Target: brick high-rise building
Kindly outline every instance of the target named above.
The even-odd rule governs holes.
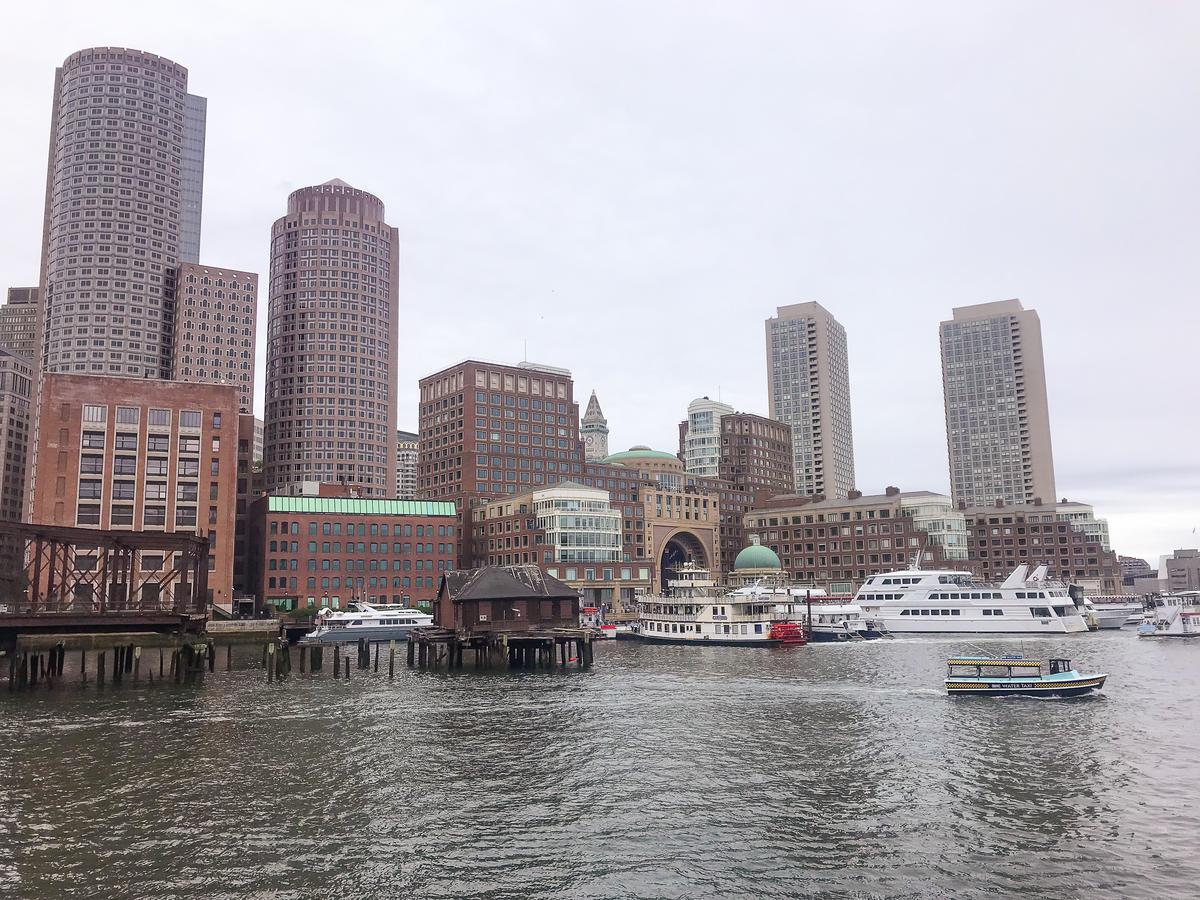
[[[33,362],[29,357],[0,348],[0,459],[3,463],[3,470],[0,474],[0,521],[22,521],[27,458],[31,427],[31,417]],[[4,539],[0,541],[0,572],[14,572],[20,569],[23,561],[24,541]]]
[[[267,489],[276,493],[300,493],[304,482],[340,483],[358,488],[365,497],[387,498],[396,488],[398,291],[398,233],[384,221],[384,205],[379,198],[336,179],[320,185],[302,188],[289,195],[287,213],[275,222],[272,231],[265,412],[266,428],[264,471]]]
[[[585,460],[570,370],[528,363],[512,366],[467,360],[420,379],[418,496],[455,501],[464,535],[471,536],[473,508],[489,501],[569,480],[609,491],[614,507],[622,511],[623,559],[640,560],[646,552],[643,511],[638,492],[644,478],[637,470]],[[464,539],[459,546],[459,568],[484,564],[486,553],[476,554],[470,540]]]
[[[173,273],[180,261],[184,233],[193,234],[198,247],[202,169],[185,159],[203,139],[203,106],[188,94],[188,70],[171,60],[138,50],[103,46],[75,52],[56,70],[44,222],[40,293],[39,340],[44,371],[170,378],[175,314],[170,288]]]
[[[241,412],[251,412],[253,405],[258,278],[254,273],[193,263],[181,263],[173,277],[176,317],[172,365],[173,378],[180,381],[231,384],[238,388]]]
[[[766,319],[766,353],[770,418],[791,426],[795,491],[799,494],[844,498],[855,488],[855,479],[847,339],[844,327],[817,302],[809,302],[778,307],[776,316]]]
[[[948,449],[952,497],[970,507],[990,506],[998,500],[1011,504],[1051,502],[1056,496],[1041,330],[1037,312],[1024,309],[1018,299],[954,308],[952,319],[940,324],[940,337]]]
[[[37,287],[16,287],[8,289],[6,304],[0,308],[0,349],[5,349],[31,360],[36,358],[37,323],[39,308]]]
[[[226,604],[232,599],[232,584],[238,409],[236,389],[231,386],[91,375],[45,374],[42,380],[37,432],[30,455],[29,500],[25,513],[27,520],[38,524],[205,534],[211,539],[207,601]],[[160,555],[141,554],[141,572],[170,571],[174,562]]]

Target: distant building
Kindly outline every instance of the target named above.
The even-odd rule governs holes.
[[[37,287],[14,287],[8,289],[6,304],[0,308],[0,349],[4,349],[34,361],[37,336],[37,323],[39,311]]]
[[[271,493],[298,493],[305,481],[332,482],[354,486],[366,496],[386,499],[395,489],[398,352],[398,231],[385,221],[384,203],[376,196],[336,179],[290,193],[285,214],[272,225],[265,407],[265,483]]]
[[[419,445],[419,434],[402,430],[397,432],[397,470],[396,497],[400,499],[415,499],[417,492],[417,476]]]
[[[821,495],[831,498],[845,498],[855,487],[855,478],[847,338],[845,328],[819,303],[810,302],[778,307],[776,316],[766,319],[766,354],[770,418],[791,426],[795,493],[804,496]]]
[[[750,535],[749,545],[743,548],[734,559],[731,571],[726,582],[733,588],[757,583],[761,584],[784,583],[788,581],[787,573],[783,569],[781,560],[773,550],[761,544],[759,535]]]
[[[585,458],[588,462],[600,462],[609,454],[609,445],[608,441],[609,431],[606,418],[601,409],[594,390],[590,398],[584,415],[581,421],[580,432],[584,450]]]
[[[721,422],[723,416],[734,413],[733,407],[705,396],[692,401],[688,407],[686,426],[681,429],[681,444],[680,451],[686,474],[712,478],[720,477],[721,451]]]
[[[443,502],[271,495],[260,498],[251,507],[251,529],[253,582],[261,601],[285,610],[320,607],[343,608],[352,600],[431,607],[441,575],[453,568],[459,536],[456,530],[454,504]]]
[[[883,495],[863,495],[855,490],[845,499],[826,499],[795,495],[775,497],[744,515],[748,537],[773,551],[792,580],[819,587],[833,594],[852,594],[870,575],[906,568],[917,557],[923,567],[962,569],[966,566],[965,521],[948,496],[926,491],[901,492],[897,487],[888,487]]]
[[[1106,519],[1096,518],[1094,509],[1092,505],[1063,498],[1055,507],[1055,512],[1058,520],[1068,522],[1100,544],[1105,551],[1111,551],[1109,525]]]
[[[1034,310],[1025,310],[1018,299],[954,308],[953,318],[940,324],[940,337],[947,435],[952,497],[969,507],[985,507],[999,500],[1009,504],[1052,502],[1056,494],[1040,319]]]
[[[1123,556],[1118,557],[1122,575],[1123,585],[1130,587],[1134,586],[1136,578],[1153,575],[1154,570],[1145,559]]]
[[[3,461],[3,471],[0,477],[0,520],[17,522],[22,521],[27,458],[31,427],[31,406],[33,395],[32,376],[33,363],[32,358],[0,348],[0,457]],[[1,539],[0,544],[0,569],[5,573],[20,571],[23,563],[24,541],[17,539]]]
[[[1200,550],[1192,549],[1178,549],[1162,560],[1166,576],[1166,591],[1200,590]]]
[[[253,424],[252,451],[251,465],[261,471],[263,465],[264,437],[265,428],[263,419],[255,417]]]
[[[1104,549],[1097,535],[1060,519],[1055,506],[1035,503],[1012,505],[997,504],[963,510],[967,523],[971,570],[988,580],[1002,580],[1022,563],[1033,567],[1046,564],[1050,578],[1079,584],[1091,593],[1114,594],[1121,592],[1122,578],[1116,554]]]
[[[632,602],[637,592],[652,590],[652,568],[647,564],[635,564],[625,559],[621,508],[611,502],[608,491],[572,482],[562,482],[557,485],[485,504],[473,517],[475,556],[491,566],[535,564],[581,593],[587,606],[620,608]]]
[[[252,273],[193,263],[182,263],[174,274],[174,291],[176,314],[172,367],[175,380],[233,385],[238,389],[240,412],[250,413],[253,407],[258,276]]]
[[[29,499],[25,520],[47,525],[178,532],[207,535],[210,540],[208,603],[228,604],[232,598],[238,407],[236,387],[228,385],[197,384],[149,379],[50,373],[43,375],[37,429],[30,455]],[[174,562],[163,555],[140,555],[141,572],[171,572]]]
[[[261,421],[251,414],[243,413],[238,416],[237,474],[235,500],[235,531],[233,577],[234,593],[239,596],[253,596],[256,590],[250,569],[252,550],[250,544],[250,513],[253,503],[263,494],[264,486],[262,475],[260,453],[255,446],[255,439],[261,435]]]

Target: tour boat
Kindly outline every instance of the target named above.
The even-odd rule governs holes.
[[[773,599],[750,592],[721,593],[707,571],[689,562],[679,567],[668,581],[668,592],[662,596],[643,596],[640,600],[640,613],[637,629],[639,639],[651,643],[762,646],[806,643],[806,635],[802,625],[787,621],[776,614]]]
[[[1145,611],[1142,602],[1137,597],[1121,596],[1093,596],[1085,599],[1085,607],[1092,615],[1099,629],[1119,629],[1125,625],[1141,623]]]
[[[737,589],[734,593],[763,597],[773,602],[776,618],[791,622],[802,622],[808,626],[808,640],[815,642],[843,642],[862,639],[874,639],[887,636],[887,629],[879,622],[866,618],[860,605],[853,602],[850,596],[831,597],[822,589],[782,585],[756,583]]]
[[[1027,578],[1028,565],[1021,565],[1001,584],[981,583],[970,573],[961,571],[912,569],[870,576],[859,590],[854,600],[868,619],[881,622],[891,634],[951,633],[1059,634],[1087,632],[1088,626],[1083,615],[1083,598],[1077,588],[1046,579],[1047,566],[1041,565]]]
[[[346,610],[336,610],[326,607],[317,613],[315,629],[300,639],[300,643],[334,643],[357,642],[361,637],[373,642],[395,640],[405,640],[412,629],[432,625],[433,616],[419,610],[399,605],[370,604],[359,601],[349,603]]]
[[[1144,637],[1172,637],[1191,638],[1200,637],[1200,591],[1182,591],[1152,598],[1149,602],[1150,607],[1147,619],[1138,629],[1138,635]]]
[[[1074,669],[1069,659],[1050,659],[1048,674],[1043,674],[1041,661],[1014,657],[961,657],[947,660],[948,672],[945,682],[948,693],[954,695],[1004,696],[1008,695],[1065,697],[1085,694],[1102,689],[1108,674],[1081,674]]]

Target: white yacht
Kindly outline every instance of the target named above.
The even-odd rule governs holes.
[[[805,638],[803,626],[786,620],[775,613],[774,598],[742,590],[722,594],[708,571],[689,562],[680,567],[668,581],[668,590],[665,596],[645,596],[641,597],[638,636],[645,642],[658,643],[763,646],[785,643],[804,644]]]
[[[1063,634],[1089,631],[1083,614],[1081,594],[1076,600],[1077,589],[1046,579],[1047,566],[1040,566],[1029,576],[1027,565],[1020,565],[1001,585],[980,583],[971,573],[947,570],[916,570],[898,571],[871,576],[860,588],[854,600],[868,618],[881,622],[893,634],[929,633]]]
[[[746,594],[765,598],[773,602],[776,618],[807,625],[810,612],[812,620],[807,639],[813,642],[842,642],[860,639],[873,639],[886,636],[887,630],[881,623],[867,618],[861,607],[848,596],[831,597],[823,589],[775,584],[755,583],[735,590],[734,595]]]
[[[370,604],[357,601],[349,603],[346,610],[339,611],[326,607],[316,615],[316,628],[300,639],[300,643],[335,643],[356,642],[362,638],[375,642],[394,640],[405,640],[412,629],[432,625],[433,616],[417,609],[398,605]]]
[[[1141,623],[1145,614],[1143,604],[1139,598],[1130,596],[1105,596],[1101,595],[1085,598],[1085,608],[1091,614],[1099,629],[1119,629],[1126,625]]]
[[[1148,637],[1171,637],[1194,638],[1200,637],[1200,591],[1182,591],[1152,598],[1149,602],[1150,608],[1145,623],[1138,628],[1138,635]]]

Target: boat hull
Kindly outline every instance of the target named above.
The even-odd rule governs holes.
[[[336,629],[317,634],[308,634],[299,639],[300,644],[334,644],[355,643],[364,638],[373,643],[385,642],[391,640],[406,641],[410,632],[425,626],[374,626],[370,627],[349,627]]]
[[[992,681],[975,679],[946,679],[946,687],[949,695],[992,696],[1034,696],[1067,697],[1084,695],[1102,689],[1108,675],[1095,675],[1066,680],[1009,679]]]
[[[637,639],[645,643],[660,644],[703,646],[728,646],[751,647],[783,646],[785,645],[802,646],[803,642],[791,641],[769,638],[741,639],[733,637],[687,637],[676,634],[662,636],[642,633],[637,633]]]

